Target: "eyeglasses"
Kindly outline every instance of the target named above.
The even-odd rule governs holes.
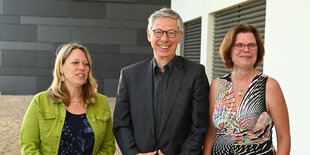
[[[258,47],[256,43],[251,43],[247,45],[246,45],[242,43],[236,43],[238,44],[234,44],[235,49],[238,50],[244,50],[246,46],[250,49],[248,50],[256,50],[257,48]]]
[[[174,38],[179,31],[170,30],[166,31],[164,31],[160,29],[155,29],[157,30],[152,30],[154,35],[156,36],[154,37],[161,38],[164,34],[165,32],[166,34],[166,36],[171,39],[172,38]]]

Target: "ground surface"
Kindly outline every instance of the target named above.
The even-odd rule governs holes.
[[[24,115],[33,96],[26,96],[4,95],[0,95],[0,107],[1,105],[0,112],[0,135],[1,139],[0,144],[0,155],[20,155],[19,142],[18,140],[20,129]],[[115,100],[114,98],[109,98],[109,102],[111,110],[111,112],[113,112]],[[115,155],[121,155],[121,154],[117,148]]]

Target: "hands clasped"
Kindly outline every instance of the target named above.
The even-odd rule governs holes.
[[[158,154],[159,155],[163,155],[165,154],[160,151],[162,150],[158,150],[158,152],[157,151],[145,153],[139,153],[136,155],[157,155],[156,153],[158,153]]]

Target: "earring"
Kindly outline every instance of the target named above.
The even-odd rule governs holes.
[[[63,75],[61,75],[61,80],[62,82],[65,81],[65,76]]]

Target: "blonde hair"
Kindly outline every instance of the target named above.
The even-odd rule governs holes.
[[[53,74],[53,81],[51,85],[51,86],[47,89],[55,102],[58,98],[62,99],[65,105],[69,105],[70,101],[70,95],[65,84],[61,80],[61,74],[60,69],[63,65],[69,56],[71,52],[75,49],[79,49],[83,51],[84,52],[89,65],[89,70],[86,83],[82,86],[82,89],[83,99],[85,102],[88,100],[90,101],[93,97],[96,101],[96,95],[98,86],[96,81],[92,74],[92,63],[90,55],[88,49],[84,46],[78,43],[68,43],[61,45],[57,48],[56,53],[56,57]]]

